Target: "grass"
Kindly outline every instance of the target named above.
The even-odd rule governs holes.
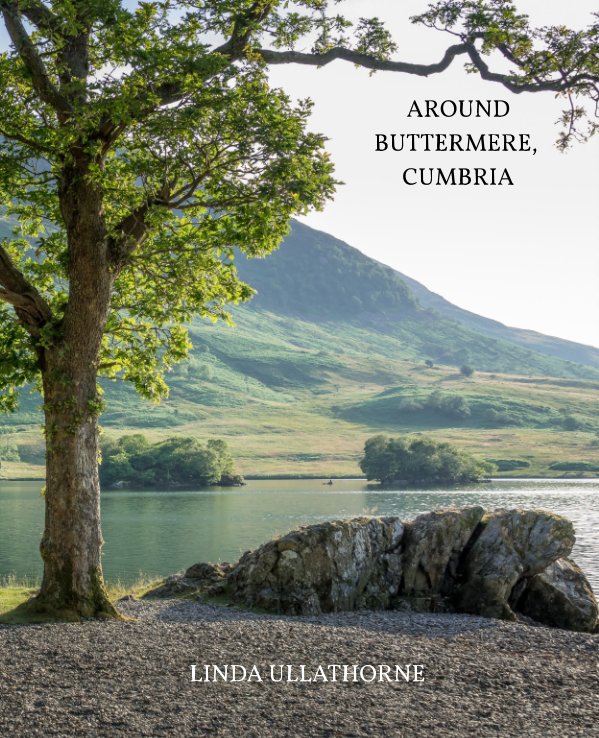
[[[107,383],[107,411],[101,419],[107,438],[141,431],[153,442],[175,435],[192,435],[203,441],[216,436],[228,441],[242,473],[254,477],[333,477],[361,475],[358,465],[365,439],[377,433],[392,435],[422,433],[458,444],[482,458],[523,460],[531,466],[509,472],[506,476],[555,476],[563,473],[548,468],[557,462],[599,464],[599,384],[595,378],[579,379],[533,374],[510,374],[477,370],[470,380],[460,375],[456,365],[440,364],[428,370],[412,343],[379,331],[341,324],[327,325],[247,310],[238,312],[236,329],[195,323],[192,329],[195,348],[190,361],[177,367],[169,379],[172,395],[158,407],[137,398],[129,386]],[[27,395],[25,413],[0,419],[1,444],[16,444],[22,461],[2,462],[0,477],[8,479],[43,478],[44,472],[39,416],[34,415],[31,397]],[[425,401],[434,392],[463,398],[471,412],[467,418],[454,418],[435,411],[406,412],[405,403]],[[574,418],[575,430],[566,430],[565,419]]]
[[[37,593],[38,589],[37,585],[27,580],[19,580],[12,576],[0,579],[0,624],[28,624],[56,622],[52,617],[31,613],[26,607],[27,602]],[[107,585],[108,594],[111,601],[115,602],[125,596],[130,595],[137,599],[141,598],[164,581],[163,579],[152,578],[140,573],[140,578],[130,585],[125,585],[118,580]]]

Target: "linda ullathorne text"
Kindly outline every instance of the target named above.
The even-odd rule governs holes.
[[[483,133],[479,134],[445,133],[376,133],[375,138],[375,152],[496,153],[528,153],[534,156],[538,150],[531,145],[531,135],[527,133]],[[438,167],[410,167],[403,170],[402,180],[406,185],[497,186],[514,186],[513,178],[507,168],[497,167],[454,167],[446,169]],[[414,100],[406,117],[427,118],[505,118],[510,112],[509,102],[503,100],[445,100],[440,103],[434,100],[426,100],[421,103]]]
[[[398,665],[380,664],[352,665],[334,664],[311,667],[307,665],[273,664],[262,668],[256,665],[243,666],[239,664],[207,665],[198,666],[194,663],[191,667],[191,681],[197,683],[222,682],[236,682],[313,683],[340,682],[344,683],[405,682],[424,683],[424,665],[418,664]]]

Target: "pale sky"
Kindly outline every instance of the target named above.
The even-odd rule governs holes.
[[[597,225],[599,136],[561,155],[554,145],[560,127],[554,124],[564,104],[551,93],[513,95],[504,88],[465,73],[461,61],[442,74],[425,78],[380,71],[370,78],[366,71],[338,61],[322,69],[284,66],[272,69],[271,80],[298,97],[311,97],[315,103],[312,127],[330,137],[328,148],[336,164],[337,177],[345,182],[323,212],[304,217],[305,223],[328,232],[419,281],[461,307],[505,323],[599,346],[599,252],[596,234]],[[521,153],[375,153],[375,133],[470,132],[531,133],[537,156]],[[439,60],[451,36],[411,25],[407,18],[427,8],[424,0],[372,1],[352,0],[346,5],[358,14],[383,16],[399,42],[398,59],[426,63]],[[400,179],[405,167],[444,167],[508,167],[516,186],[512,187],[407,187]],[[512,109],[505,119],[433,120],[406,118],[413,99],[506,99]],[[589,24],[597,0],[578,0],[569,3],[553,0],[520,0],[519,7],[530,14],[537,25],[564,24],[577,28]]]

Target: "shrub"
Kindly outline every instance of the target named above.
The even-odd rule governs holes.
[[[13,442],[7,442],[0,444],[0,462],[4,461],[9,462],[17,461],[15,462],[21,461],[18,446]]]
[[[599,467],[597,465],[586,462],[558,462],[553,464],[548,467],[552,470],[561,471],[571,471],[575,472],[584,471],[589,471],[594,472],[599,471]]]
[[[469,454],[447,443],[438,442],[426,437],[410,438],[391,438],[381,435],[367,439],[364,450],[364,455],[360,462],[360,467],[369,480],[377,480],[384,484],[403,482],[409,484],[463,483],[476,481],[492,472],[494,467],[487,462],[479,461]]]
[[[531,466],[530,462],[524,460],[512,459],[488,459],[487,461],[495,465],[498,471],[502,472],[506,471],[510,471],[529,468]]]
[[[141,434],[122,436],[117,441],[106,443],[103,447],[100,475],[101,483],[106,486],[111,486],[117,483],[127,486],[140,487],[151,486],[174,487],[204,487],[217,484],[239,484],[243,479],[235,473],[233,460],[227,445],[224,441],[211,438],[204,447],[197,439],[189,437],[171,438],[153,445]]]
[[[578,430],[583,427],[583,423],[580,418],[574,415],[567,415],[561,420],[561,424],[565,430],[570,431],[574,431]]]

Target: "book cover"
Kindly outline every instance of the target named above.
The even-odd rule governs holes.
[[[599,79],[599,17],[593,1],[486,0],[297,2],[1,0],[0,37],[0,733],[9,736],[281,736],[598,736],[599,348],[596,229]]]

